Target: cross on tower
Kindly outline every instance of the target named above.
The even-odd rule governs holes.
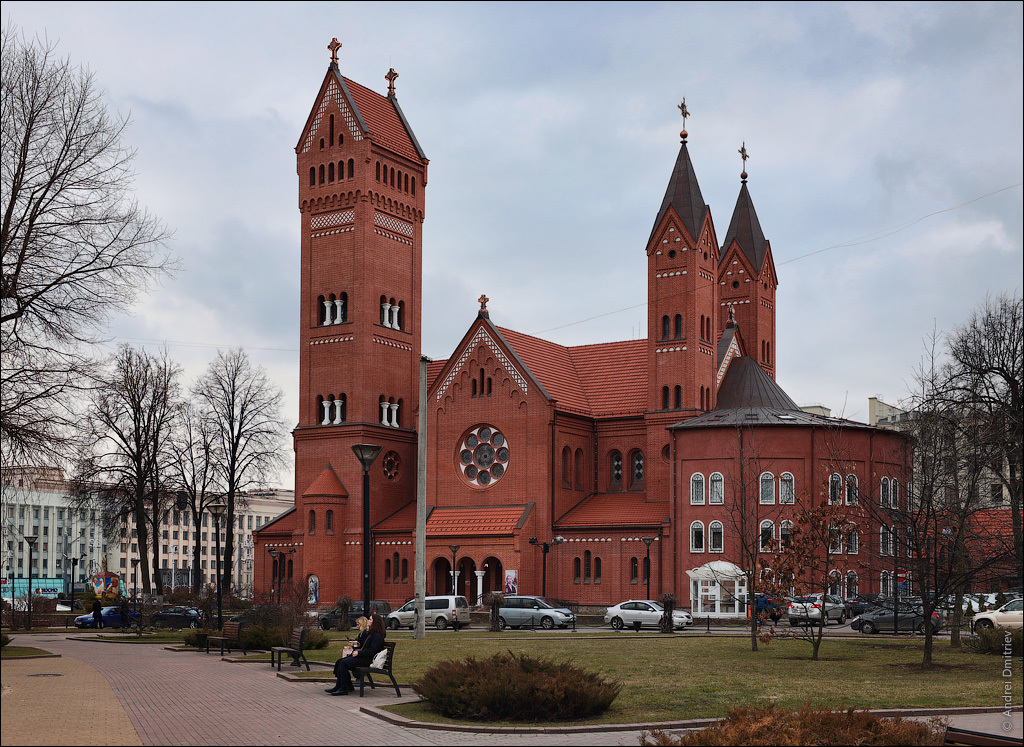
[[[677,107],[680,111],[682,116],[683,122],[683,127],[685,130],[685,125],[686,119],[690,114],[687,108],[685,101],[685,97],[683,97],[682,101]]]
[[[486,311],[486,304],[490,299],[486,295],[482,295],[478,300],[481,305],[481,311]]]
[[[327,49],[331,52],[331,64],[336,65],[338,61],[338,51],[343,45],[338,41],[336,37],[332,37],[331,42],[327,45]]]
[[[746,180],[747,176],[747,173],[745,169],[745,163],[749,156],[745,148],[745,142],[744,140],[738,152],[741,156],[743,163],[743,167],[741,175],[741,179]]]
[[[395,89],[394,82],[399,76],[392,66],[384,77],[388,82],[388,96],[395,96]]]

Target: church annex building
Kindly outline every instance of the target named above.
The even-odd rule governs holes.
[[[427,595],[451,593],[454,561],[457,592],[477,604],[488,591],[510,589],[594,606],[629,600],[671,592],[696,614],[742,615],[745,583],[736,566],[736,493],[744,464],[736,443],[744,432],[758,444],[756,486],[760,541],[767,552],[782,542],[802,501],[880,496],[898,502],[910,476],[905,438],[896,432],[804,412],[776,383],[776,272],[771,247],[759,224],[744,172],[728,227],[721,237],[699,187],[684,131],[662,204],[651,206],[653,224],[646,247],[635,246],[636,262],[647,262],[649,338],[567,347],[505,328],[489,316],[486,296],[449,358],[429,363],[427,388],[426,537]],[[422,320],[422,224],[425,217],[429,162],[397,100],[392,70],[385,96],[341,75],[333,42],[332,59],[296,147],[301,227],[300,410],[295,431],[295,506],[255,533],[256,589],[269,591],[278,579],[318,591],[316,602],[326,607],[341,595],[362,599],[363,470],[350,448],[357,443],[383,447],[370,470],[371,597],[398,605],[414,595],[418,399]],[[844,538],[835,589],[842,594],[888,591],[889,573],[864,566],[885,544],[885,527],[864,525]],[[834,447],[836,431],[843,433],[841,461]]]

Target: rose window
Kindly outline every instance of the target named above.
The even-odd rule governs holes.
[[[504,475],[507,469],[510,455],[508,445],[503,434],[491,426],[481,425],[469,430],[463,437],[458,448],[457,457],[457,464],[464,478],[473,486],[486,487],[492,485]]]
[[[401,457],[396,451],[388,451],[385,455],[382,461],[383,470],[385,477],[389,480],[396,480],[400,473],[401,461]]]

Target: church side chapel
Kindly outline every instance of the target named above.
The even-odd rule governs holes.
[[[491,318],[485,294],[467,315],[468,329],[448,358],[427,364],[426,444],[426,594],[463,594],[475,605],[490,591],[514,591],[599,606],[671,592],[696,614],[744,616],[745,582],[737,564],[737,488],[750,461],[736,443],[744,431],[757,443],[756,509],[760,547],[769,554],[784,541],[800,506],[808,500],[874,500],[885,483],[887,500],[909,477],[902,435],[805,412],[776,384],[775,306],[778,281],[770,243],[762,231],[747,184],[745,143],[739,150],[744,168],[728,228],[720,239],[690,158],[684,99],[679,150],[645,247],[635,246],[636,261],[647,261],[649,338],[567,347],[507,328]],[[372,598],[398,605],[414,595],[418,401],[422,319],[422,237],[429,162],[398,102],[393,68],[383,95],[341,75],[336,38],[329,46],[331,61],[296,147],[301,227],[300,413],[294,430],[296,506],[256,533],[257,589],[288,583],[313,590],[310,601],[326,607],[341,595],[362,599],[363,519],[368,510]],[[890,579],[862,562],[882,538],[879,527],[866,524],[844,538],[832,589],[841,594],[885,591]],[[352,446],[378,444],[380,454],[365,472]],[[836,431],[842,432],[842,454],[835,450]],[[371,497],[364,507],[364,477]]]

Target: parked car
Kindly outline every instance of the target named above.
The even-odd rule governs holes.
[[[845,602],[840,598],[833,595],[821,593],[817,593],[809,595],[797,597],[788,605],[787,612],[790,626],[814,624],[822,620],[823,612],[824,616],[823,624],[827,625],[829,620],[836,620],[840,625],[845,624],[847,617]]]
[[[998,609],[977,614],[973,621],[973,627],[975,631],[984,630],[990,630],[995,627],[1006,628],[1024,628],[1024,599],[1019,598],[1008,602]]]
[[[900,602],[896,607],[891,603],[866,612],[851,622],[852,628],[866,634],[872,634],[882,630],[895,631],[896,612],[898,611],[898,623],[900,631],[924,633],[924,611],[922,606]],[[932,632],[937,632],[942,629],[943,621],[941,615],[937,611],[932,613]]]
[[[469,624],[469,605],[465,596],[426,596],[424,602],[425,624],[431,625],[440,630],[444,630],[450,625],[456,630]],[[416,619],[415,600],[410,600],[399,609],[390,613],[387,617],[387,624],[390,629],[397,629],[401,627],[414,628]]]
[[[341,608],[335,607],[332,611],[320,616],[319,625],[322,630],[338,629],[342,618]],[[370,613],[386,616],[393,610],[388,602],[380,600],[370,600]],[[353,624],[358,617],[364,616],[364,600],[354,600],[348,612],[350,624]]]
[[[556,605],[550,601],[538,596],[523,596],[515,595],[505,597],[504,602],[499,611],[499,624],[502,630],[508,627],[516,629],[525,626],[540,626],[546,629],[552,629],[556,627],[565,628],[574,623],[576,618],[570,609]]]
[[[854,618],[878,606],[878,594],[871,594],[869,595],[859,595],[845,600],[848,610],[848,616]]]
[[[102,608],[101,617],[104,628],[112,628],[133,627],[138,626],[140,619],[140,614],[130,609],[128,620],[122,620],[121,612],[121,608],[117,606],[108,606]],[[74,622],[75,628],[95,628],[96,624],[91,612],[75,618]]]
[[[285,617],[285,610],[284,605],[270,604],[255,605],[249,609],[227,618],[229,622],[238,622],[244,625],[257,625],[269,627],[275,627],[283,624]],[[217,609],[213,608],[210,613],[212,622],[217,623]]]
[[[629,600],[612,606],[607,609],[604,619],[605,624],[609,624],[615,630],[634,627],[638,624],[642,627],[659,627],[664,613],[664,607],[656,601],[650,600]],[[672,614],[673,629],[681,630],[691,626],[693,621],[689,612],[679,609],[673,609]]]
[[[198,628],[201,623],[201,614],[197,609],[181,606],[172,606],[158,611],[150,615],[149,622],[154,627],[183,628]]]

